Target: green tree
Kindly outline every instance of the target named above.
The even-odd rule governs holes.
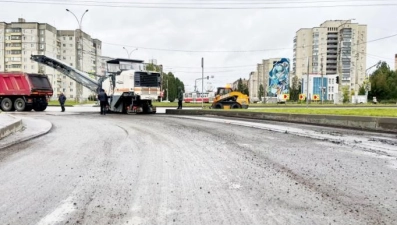
[[[350,98],[349,93],[349,86],[342,86],[343,102],[344,103],[350,102],[349,101],[349,96]]]
[[[359,95],[365,95],[366,93],[366,91],[364,85],[361,85],[359,88],[358,96]]]
[[[159,72],[161,71],[161,67],[158,65],[154,65],[156,64],[148,63],[150,64],[146,64],[146,70],[149,71],[154,71]]]
[[[243,83],[241,78],[238,80],[237,91],[242,92],[243,92]]]
[[[249,95],[249,89],[247,84],[243,84],[243,87],[241,92],[244,94]]]
[[[174,101],[177,96],[177,91],[176,80],[174,74],[172,72],[168,72],[167,77],[168,75],[168,93],[169,101],[172,102]]]
[[[292,86],[290,88],[290,100],[294,101],[298,101],[299,99],[299,95],[301,92],[301,84],[298,77],[295,75],[292,79]]]
[[[386,62],[383,62],[372,74],[370,77],[371,86],[371,90],[368,97],[371,99],[374,97],[376,97],[378,101],[386,100],[397,99],[397,75],[396,71],[390,69],[390,68]]]
[[[264,88],[262,84],[260,84],[258,94],[259,99],[261,102],[261,100],[264,95]]]

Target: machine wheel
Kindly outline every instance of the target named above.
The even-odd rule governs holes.
[[[36,111],[44,111],[45,110],[47,106],[45,105],[36,105],[32,108]]]
[[[15,110],[20,111],[24,111],[26,107],[26,103],[25,103],[24,99],[20,98],[17,98],[14,102],[14,106]]]
[[[224,106],[220,103],[216,103],[214,106],[214,109],[222,109],[223,107]]]
[[[28,112],[32,110],[34,108],[30,105],[28,105],[26,106],[24,111],[28,111]]]
[[[13,103],[12,105],[12,100],[9,98],[4,98],[1,102],[1,109],[4,111],[12,111]]]
[[[242,107],[237,103],[235,103],[231,105],[231,109],[239,109]]]

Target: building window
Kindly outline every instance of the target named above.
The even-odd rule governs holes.
[[[63,36],[63,40],[66,40],[65,36],[64,38]]]
[[[70,95],[70,98],[73,98],[73,95]]]
[[[73,44],[70,44],[70,47],[73,47]]]
[[[73,40],[73,37],[69,37],[69,40]]]
[[[63,44],[63,47],[66,47],[66,44]]]
[[[66,50],[63,50],[63,53],[66,53]]]
[[[70,66],[73,66],[73,63],[70,63]]]
[[[73,92],[73,89],[70,89],[70,92]]]
[[[32,64],[31,69],[34,69],[34,65],[33,66]]]

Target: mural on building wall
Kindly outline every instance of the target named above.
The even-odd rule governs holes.
[[[272,69],[269,73],[269,84],[267,92],[269,97],[274,96],[276,96],[280,94],[284,94],[289,93],[289,72],[290,64],[289,59],[283,57],[280,61],[276,61]]]

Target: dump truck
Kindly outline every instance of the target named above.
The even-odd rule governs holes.
[[[47,75],[30,73],[14,72],[0,72],[0,107],[2,111],[31,111],[32,109],[36,111],[44,111],[48,104],[48,100],[53,94],[53,90],[50,82]]]
[[[121,59],[114,59],[107,61],[107,72],[105,76],[99,76],[98,80],[92,79],[89,74],[78,70],[71,66],[57,59],[43,55],[32,55],[31,60],[53,68],[62,73],[93,92],[97,94],[102,89],[104,89],[108,96],[108,108],[109,112],[128,113],[156,113],[156,107],[152,106],[152,101],[160,97],[161,76],[158,72],[146,70],[146,65],[143,60]]]
[[[216,109],[242,109],[240,108],[247,109],[248,107],[249,101],[249,97],[246,95],[238,91],[234,91],[232,88],[228,87],[218,87],[217,90],[215,97],[211,106],[211,108]]]

